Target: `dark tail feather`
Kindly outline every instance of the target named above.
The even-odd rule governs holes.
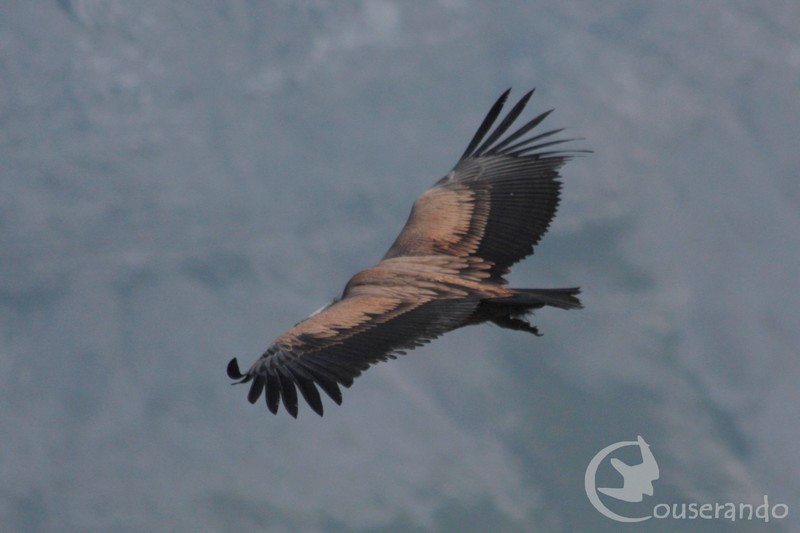
[[[519,305],[527,307],[531,310],[540,308],[546,306],[550,306],[568,310],[582,308],[581,302],[576,295],[580,293],[580,289],[576,287],[572,288],[542,289],[512,289],[515,295],[505,298],[492,299],[491,302],[501,304]]]

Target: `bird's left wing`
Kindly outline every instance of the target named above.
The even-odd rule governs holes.
[[[406,224],[384,258],[438,254],[483,260],[490,267],[488,271],[495,282],[504,283],[503,277],[514,263],[529,255],[547,230],[555,214],[559,201],[560,182],[559,169],[571,156],[583,150],[562,150],[557,147],[571,139],[553,139],[560,129],[530,135],[551,112],[541,113],[511,133],[507,134],[531,97],[532,91],[526,94],[493,129],[508,96],[507,90],[492,107],[454,169],[417,199]]]
[[[471,315],[478,300],[455,296],[442,298],[430,291],[414,291],[414,294],[360,294],[346,297],[296,325],[278,338],[262,356],[246,373],[242,374],[234,357],[228,365],[228,376],[242,383],[252,382],[248,396],[250,402],[255,403],[264,391],[267,407],[276,414],[281,400],[289,413],[296,418],[298,405],[297,388],[311,408],[321,416],[323,408],[317,385],[339,405],[342,400],[339,384],[350,388],[354,379],[371,365],[392,358],[406,350],[419,346],[460,325]]]

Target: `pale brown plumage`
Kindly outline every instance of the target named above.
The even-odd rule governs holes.
[[[538,330],[524,319],[527,314],[546,305],[570,310],[581,307],[578,288],[554,289],[508,289],[504,278],[512,265],[530,254],[547,229],[558,207],[560,186],[558,170],[576,151],[546,150],[567,140],[551,140],[561,129],[525,137],[551,113],[542,113],[502,140],[504,134],[520,114],[534,91],[527,93],[484,141],[508,97],[508,90],[494,104],[454,169],[416,200],[406,225],[380,263],[351,277],[340,299],[283,333],[243,375],[235,358],[228,364],[228,375],[240,383],[252,382],[247,399],[254,404],[264,391],[269,410],[276,414],[281,401],[292,416],[297,417],[298,391],[317,414],[324,414],[318,387],[339,405],[342,401],[340,385],[347,387],[372,364],[392,358],[459,327],[488,321],[502,327],[538,334]]]

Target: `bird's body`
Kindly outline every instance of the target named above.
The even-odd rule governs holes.
[[[359,374],[376,362],[389,359],[454,329],[487,321],[505,328],[539,333],[524,317],[532,311],[546,305],[566,309],[580,308],[579,289],[509,289],[504,278],[514,263],[531,254],[556,212],[560,188],[558,170],[569,157],[569,152],[541,150],[566,140],[543,140],[561,131],[554,130],[524,139],[550,112],[541,114],[501,141],[502,136],[524,108],[533,91],[523,97],[481,145],[507,99],[507,90],[492,108],[456,167],[416,200],[405,226],[380,263],[356,274],[349,281],[339,299],[280,335],[255,364],[243,375],[235,359],[228,364],[228,376],[241,382],[252,382],[248,398],[252,404],[266,391],[267,407],[275,414],[282,399],[289,414],[297,416],[297,389],[318,415],[323,412],[318,386],[337,403],[341,403],[340,384],[348,388]]]

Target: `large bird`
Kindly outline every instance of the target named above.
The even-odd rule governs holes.
[[[268,409],[276,414],[281,400],[291,416],[298,416],[298,391],[320,417],[324,411],[318,387],[339,405],[342,401],[340,386],[350,387],[354,379],[373,364],[393,358],[459,327],[489,322],[504,328],[540,334],[526,318],[532,311],[547,306],[563,309],[580,309],[579,288],[523,289],[508,288],[506,278],[512,265],[533,253],[533,246],[541,240],[558,208],[560,186],[558,169],[579,150],[561,150],[559,144],[573,140],[553,138],[561,129],[529,135],[553,110],[542,113],[502,139],[523,110],[534,91],[527,92],[492,131],[508,96],[510,88],[493,105],[455,167],[415,201],[405,226],[379,264],[353,275],[338,299],[279,336],[246,373],[242,373],[235,358],[228,364],[227,375],[239,383],[251,383],[247,400],[254,404],[264,393]]]

